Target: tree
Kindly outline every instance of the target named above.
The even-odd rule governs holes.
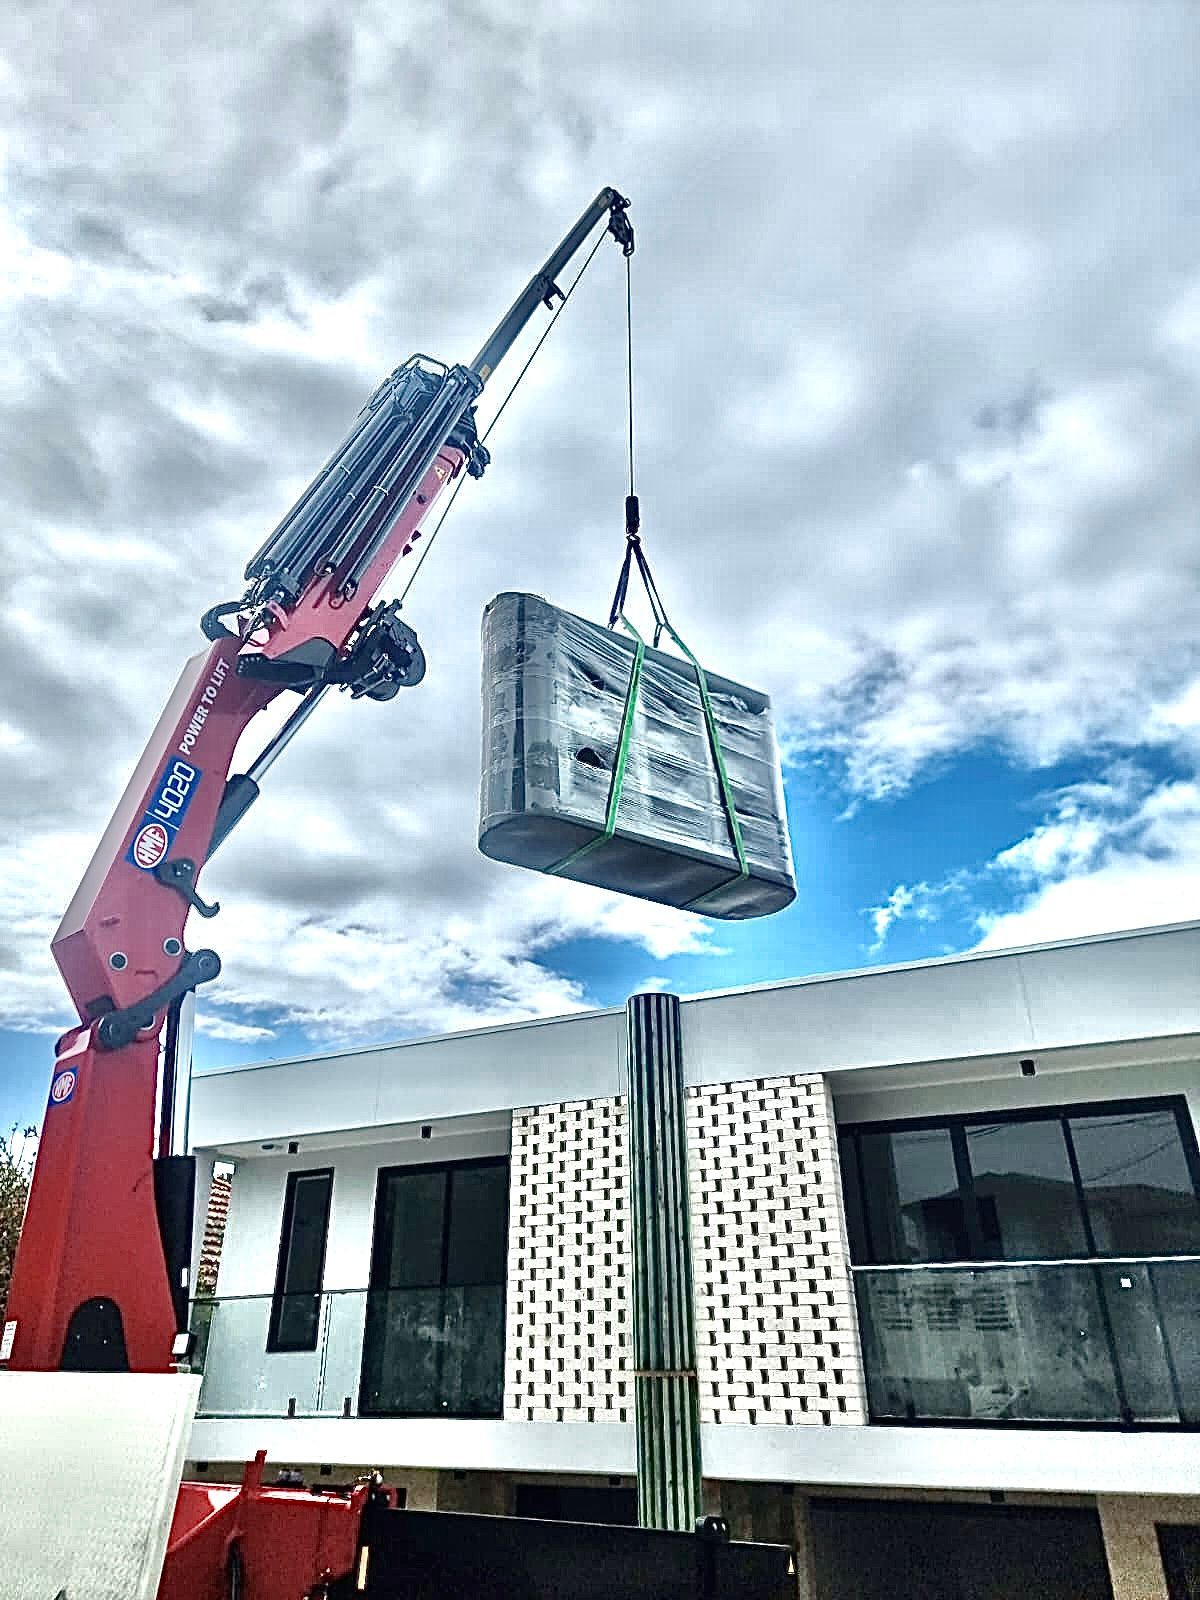
[[[6,1303],[14,1257],[27,1203],[37,1135],[33,1127],[19,1128],[14,1126],[8,1136],[0,1135],[0,1310]]]

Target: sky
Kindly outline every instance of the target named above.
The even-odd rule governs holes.
[[[27,0],[0,19],[0,516],[5,621],[0,639],[0,1126],[40,1120],[56,1035],[74,1020],[48,948],[55,927],[212,603],[239,595],[243,565],[333,449],[381,376],[415,350],[466,361],[585,203],[606,183],[631,196],[637,459],[645,544],[676,623],[708,667],[770,693],[778,721],[799,894],[789,911],[759,923],[724,924],[496,864],[477,853],[480,613],[499,590],[527,590],[602,620],[623,550],[624,263],[604,248],[491,438],[493,466],[461,495],[405,607],[430,659],[425,683],[384,705],[329,696],[273,770],[256,809],[200,882],[224,910],[204,931],[225,965],[198,1008],[198,1069],[619,1002],[640,986],[703,989],[1177,921],[1200,916],[1200,148],[1200,16],[1192,0],[802,5],[629,4],[606,0],[208,4]],[[482,402],[486,422],[529,340]]]

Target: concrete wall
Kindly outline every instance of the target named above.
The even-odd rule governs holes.
[[[1098,1505],[1114,1593],[1113,1600],[1169,1600],[1156,1531],[1158,1524],[1200,1524],[1200,1497],[1111,1495],[1099,1497]]]
[[[682,1026],[688,1082],[696,1086],[781,1074],[834,1073],[939,1062],[1021,1057],[1123,1042],[1200,1035],[1200,927],[1189,925],[1171,930],[1114,936],[1020,952],[990,953],[692,998],[683,1003]],[[623,1086],[624,1019],[620,1010],[484,1030],[377,1049],[199,1076],[194,1088],[192,1127],[197,1148],[225,1149],[322,1132],[368,1128],[564,1101],[616,1096]]]
[[[959,1113],[986,1112],[1178,1094],[1187,1100],[1193,1128],[1200,1129],[1200,1044],[1198,1040],[1195,1058],[1184,1060],[1147,1060],[1136,1065],[1082,1067],[1051,1057],[1041,1057],[1035,1077],[1023,1078],[1016,1062],[1002,1071],[962,1065],[957,1074],[943,1073],[936,1084],[889,1082],[883,1087],[870,1085],[871,1074],[843,1074],[831,1080],[838,1124]]]

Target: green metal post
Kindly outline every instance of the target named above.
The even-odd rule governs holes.
[[[701,1452],[689,1208],[686,1121],[679,999],[671,994],[637,994],[628,1001],[630,1163],[633,1260],[633,1339],[639,1516],[641,1526],[691,1531],[701,1515]]]

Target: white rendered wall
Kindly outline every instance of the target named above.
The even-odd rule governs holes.
[[[431,1141],[409,1139],[240,1161],[234,1175],[229,1216],[217,1287],[217,1296],[270,1295],[274,1288],[288,1173],[332,1167],[334,1174],[323,1285],[326,1290],[367,1288],[369,1278],[375,1195],[379,1170],[386,1167],[507,1154],[509,1141],[506,1131],[454,1137],[437,1130]]]
[[[1015,1062],[1018,1057],[1200,1035],[1200,927],[1106,937],[1018,952],[989,953],[685,999],[681,1011],[687,1082],[696,1086],[783,1074],[842,1073],[957,1061]],[[370,1050],[201,1075],[194,1085],[192,1126],[196,1147],[219,1150],[266,1141],[616,1095],[621,1090],[625,1029],[622,1010],[482,1030]]]
[[[715,1479],[832,1487],[994,1490],[1046,1493],[1194,1495],[1200,1479],[1200,1435],[1178,1432],[1134,1433],[1049,1430],[853,1426],[820,1428],[771,1428],[705,1424],[701,1427],[705,1476]],[[630,1474],[635,1470],[634,1425],[572,1424],[404,1419],[262,1418],[196,1420],[188,1454],[192,1459],[240,1462],[264,1447],[272,1462],[356,1463],[478,1471]]]
[[[997,1111],[1182,1094],[1187,1101],[1193,1128],[1200,1127],[1200,1052],[1196,1060],[1144,1062],[1135,1066],[1073,1068],[1070,1064],[1043,1057],[1033,1078],[1022,1077],[1018,1062],[980,1072],[964,1066],[961,1073],[932,1085],[892,1082],[886,1087],[870,1087],[867,1075],[857,1082],[854,1075],[841,1075],[832,1082],[838,1124],[952,1114]]]

